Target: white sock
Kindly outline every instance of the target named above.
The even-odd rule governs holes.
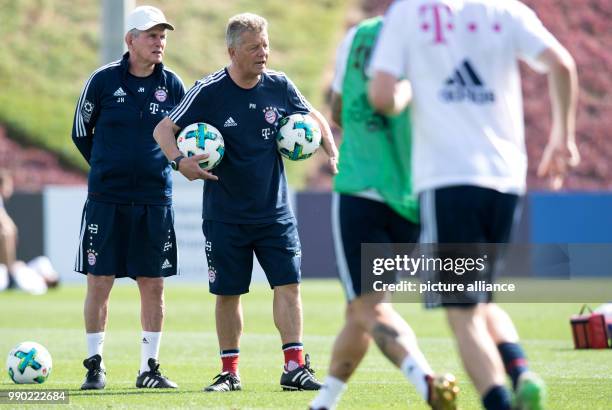
[[[346,389],[346,383],[332,376],[327,376],[324,381],[323,385],[315,399],[310,403],[310,407],[315,410],[322,408],[332,410],[335,408],[339,400]]]
[[[0,263],[0,291],[4,290],[8,287],[9,283],[9,276],[8,270],[6,265]]]
[[[88,333],[86,334],[88,354],[88,358],[93,356],[97,354],[103,357],[103,351],[105,335],[105,332],[99,332],[97,333]],[[100,366],[105,369],[103,359]]]
[[[159,351],[162,332],[154,332],[142,331],[141,348],[141,356],[140,373],[142,373],[150,370],[148,363],[149,358],[153,358],[157,360],[159,355]]]
[[[416,389],[426,402],[428,399],[428,386],[426,376],[434,374],[431,368],[423,355],[419,352],[417,355],[409,354],[403,361],[400,368],[405,377],[414,385]]]

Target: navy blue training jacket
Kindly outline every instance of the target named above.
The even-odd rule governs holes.
[[[168,205],[172,200],[172,181],[169,163],[152,135],[155,127],[184,96],[186,90],[180,77],[160,64],[156,65],[153,74],[146,78],[133,77],[128,71],[129,53],[125,53],[122,59],[108,64],[94,71],[85,84],[77,103],[72,133],[73,141],[91,168],[88,183],[88,199],[95,201],[125,204]]]

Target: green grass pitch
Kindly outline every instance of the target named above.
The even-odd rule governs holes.
[[[245,325],[241,348],[241,375],[244,391],[223,394],[206,394],[201,391],[220,370],[214,323],[214,300],[204,285],[173,285],[171,280],[167,281],[166,300],[167,310],[160,357],[163,372],[180,385],[177,391],[136,390],[134,384],[139,364],[139,298],[135,284],[124,280],[118,282],[111,296],[109,322],[105,346],[105,361],[107,368],[107,389],[100,392],[82,392],[78,389],[86,372],[81,363],[86,353],[82,313],[85,287],[67,286],[39,297],[13,292],[0,293],[0,353],[7,354],[11,347],[22,341],[33,340],[47,346],[53,357],[53,371],[48,381],[37,389],[69,389],[70,406],[80,408],[157,408],[305,409],[315,393],[281,391],[279,381],[282,365],[281,342],[272,321],[271,292],[267,286],[257,283],[243,299]],[[506,308],[515,320],[533,369],[542,375],[548,384],[550,409],[612,409],[612,350],[573,351],[568,317],[579,309],[579,304],[507,304]],[[339,409],[426,409],[415,391],[393,366],[373,347],[352,379]],[[304,344],[320,379],[326,374],[332,343],[342,323],[345,298],[337,281],[305,281],[302,288],[305,324]],[[416,304],[395,305],[417,333],[421,347],[435,369],[456,374],[462,390],[460,401],[461,409],[479,409],[479,401],[459,362],[441,311],[426,311]],[[0,381],[0,390],[32,387],[13,385],[4,369]]]

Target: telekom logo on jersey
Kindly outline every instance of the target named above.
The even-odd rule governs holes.
[[[451,7],[445,4],[437,3],[423,4],[419,9],[419,15],[421,22],[420,27],[423,32],[428,32],[432,27],[434,36],[433,41],[434,45],[446,44],[445,33],[456,30],[456,27],[453,21],[453,13]],[[502,25],[498,22],[493,22],[490,27],[482,27],[475,21],[468,21],[462,29],[465,29],[471,33],[475,33],[484,28],[489,29],[494,33],[499,35],[502,31]]]
[[[434,44],[443,44],[446,42],[444,36],[444,29],[452,31],[454,27],[452,20],[452,10],[448,5],[437,3],[430,4],[426,4],[421,6],[419,10],[419,15],[422,21],[421,28],[424,31],[428,31],[433,25],[434,33]]]

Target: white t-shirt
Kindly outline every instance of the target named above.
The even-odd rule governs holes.
[[[338,47],[336,53],[335,75],[334,76],[331,87],[334,92],[341,95],[342,91],[345,73],[352,44],[354,38],[357,30],[356,25],[347,31],[344,38]]]
[[[372,71],[381,71],[410,79],[413,91],[412,113],[413,135],[413,184],[416,192],[454,185],[474,185],[511,193],[522,193],[525,189],[527,158],[525,148],[522,99],[518,59],[522,59],[536,70],[541,70],[535,59],[547,48],[559,46],[558,42],[542,24],[534,12],[520,2],[513,0],[404,0],[395,2],[386,15],[384,25],[371,64]]]

